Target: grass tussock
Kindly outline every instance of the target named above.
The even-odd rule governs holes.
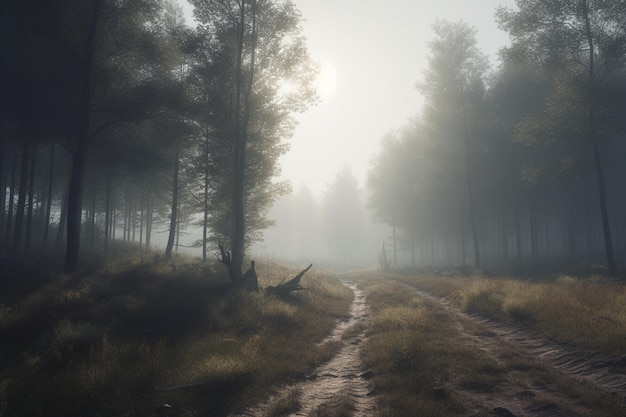
[[[301,400],[302,392],[298,389],[291,389],[285,396],[278,399],[271,404],[270,405],[264,417],[279,417],[289,415],[298,412],[301,408]]]
[[[548,281],[524,280],[509,278],[480,278],[420,277],[406,280],[441,296],[447,297],[465,312],[497,317],[524,324],[544,333],[552,338],[570,340],[587,347],[615,354],[626,354],[626,285],[622,282],[609,281],[598,277],[580,278],[568,276],[563,276]]]
[[[371,324],[368,329],[368,338],[364,346],[363,355],[364,366],[374,371],[379,415],[410,416],[442,416],[457,415],[464,410],[457,400],[442,388],[449,373],[453,372],[452,365],[466,361],[463,352],[455,349],[442,349],[439,340],[446,340],[450,337],[451,327],[443,324],[450,319],[423,306],[423,301],[400,285],[391,283],[364,282],[367,299],[372,311]]]
[[[205,265],[195,261],[166,263],[155,257],[131,256],[111,261],[87,273],[65,276],[33,271],[20,283],[14,275],[0,278],[3,291],[0,300],[0,415],[21,416],[135,416],[156,415],[163,406],[179,417],[201,415],[226,415],[265,395],[277,384],[304,375],[333,354],[336,345],[319,344],[335,325],[335,318],[347,313],[352,298],[339,281],[322,272],[312,273],[301,280],[306,289],[287,300],[231,289],[221,264]],[[281,266],[262,264],[258,269],[260,285],[264,287],[278,276],[298,273]]]

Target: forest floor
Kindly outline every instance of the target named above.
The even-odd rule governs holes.
[[[467,416],[537,417],[626,416],[626,358],[584,349],[572,343],[551,341],[528,329],[501,320],[463,313],[448,301],[415,287],[375,273],[344,275],[345,283],[355,294],[349,316],[340,320],[328,340],[341,340],[343,346],[332,359],[298,382],[284,387],[262,403],[248,409],[237,416],[326,416],[446,416],[450,415]],[[389,286],[395,287],[396,296],[387,294],[384,302],[379,300],[381,287],[388,291]],[[364,299],[369,287],[373,302]],[[407,306],[416,311],[406,313]],[[385,344],[393,347],[386,350]]]

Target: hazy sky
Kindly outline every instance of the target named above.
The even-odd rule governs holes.
[[[438,19],[454,21],[462,20],[477,28],[479,47],[495,59],[497,49],[507,43],[507,35],[499,30],[494,20],[495,9],[500,4],[512,7],[514,0],[293,0],[301,11],[304,19],[304,33],[307,38],[311,55],[323,67],[320,85],[322,102],[298,117],[299,125],[291,142],[291,150],[281,160],[283,177],[291,180],[294,190],[306,183],[316,195],[321,195],[343,165],[348,164],[363,186],[370,160],[377,151],[381,139],[386,133],[403,125],[420,111],[421,99],[414,84],[421,79],[427,56],[427,43],[432,37],[432,24]]]

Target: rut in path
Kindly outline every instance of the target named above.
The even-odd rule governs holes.
[[[552,367],[576,379],[590,382],[603,391],[616,394],[626,399],[626,356],[613,356],[595,351],[591,351],[571,343],[548,340],[534,332],[517,325],[477,315],[463,313],[451,305],[449,301],[435,296],[427,292],[406,284],[402,283],[422,297],[435,301],[450,311],[482,325],[490,330],[501,339],[523,349],[533,357],[541,360]]]
[[[326,341],[340,341],[343,345],[337,354],[328,362],[320,366],[304,380],[283,388],[277,393],[261,404],[247,409],[242,413],[232,417],[261,417],[267,415],[273,404],[286,397],[295,390],[301,393],[299,410],[293,412],[288,416],[310,416],[321,406],[327,407],[340,406],[342,397],[350,399],[354,417],[367,417],[374,414],[375,400],[370,394],[369,381],[364,377],[361,365],[361,347],[365,334],[366,326],[363,325],[368,315],[368,309],[363,291],[357,288],[356,283],[342,280],[343,284],[350,288],[354,293],[354,298],[348,317],[340,321]]]

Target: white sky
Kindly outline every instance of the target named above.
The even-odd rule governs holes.
[[[292,0],[301,11],[304,19],[304,33],[307,38],[311,57],[323,65],[322,102],[298,117],[299,124],[291,141],[291,149],[281,160],[283,178],[290,179],[295,191],[305,183],[319,197],[344,164],[348,164],[363,188],[370,161],[377,151],[381,139],[386,133],[403,125],[420,111],[421,99],[414,85],[420,80],[426,64],[427,44],[432,38],[432,25],[436,19],[455,21],[462,20],[477,28],[479,48],[494,58],[498,48],[507,43],[507,35],[499,30],[494,20],[495,9],[500,4],[513,8],[514,0]]]

